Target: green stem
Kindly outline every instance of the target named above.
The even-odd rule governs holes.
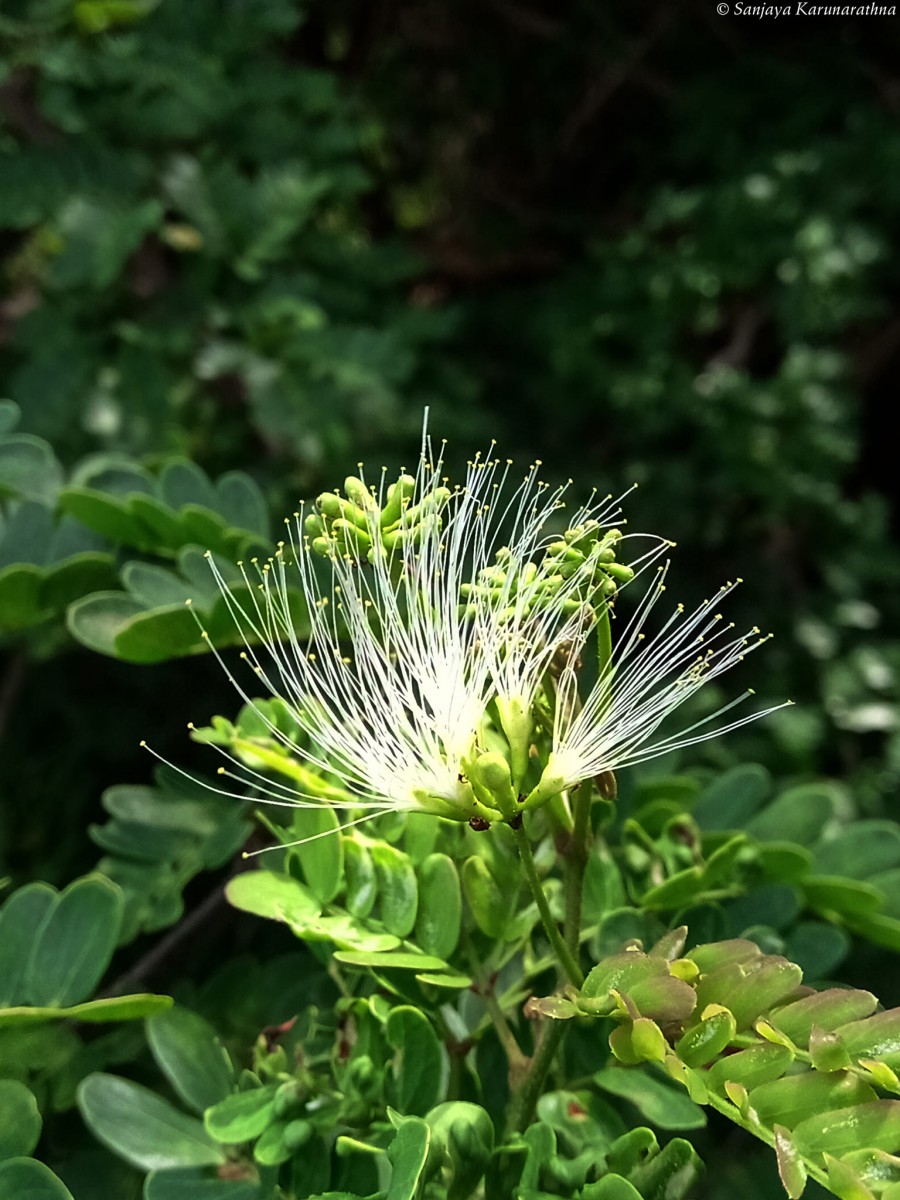
[[[584,981],[584,977],[572,951],[562,935],[553,917],[537,871],[529,839],[523,824],[513,830],[524,872],[541,917],[544,928],[555,952],[560,966],[574,987],[580,988]]]
[[[573,955],[577,958],[580,941],[583,889],[585,872],[589,858],[592,836],[590,817],[592,796],[592,787],[586,780],[573,799],[573,828],[566,850],[564,872],[564,885],[566,901],[565,930],[565,941]]]
[[[510,1133],[523,1132],[530,1123],[558,1048],[566,1030],[567,1021],[545,1019],[529,1069],[511,1099],[507,1116],[507,1128]]]

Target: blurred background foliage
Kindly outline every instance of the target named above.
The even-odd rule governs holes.
[[[198,570],[199,548],[213,547],[225,566],[268,539],[298,498],[335,485],[358,459],[396,467],[416,455],[423,408],[457,464],[492,439],[518,461],[540,456],[548,480],[573,479],[575,494],[641,487],[627,502],[631,523],[679,541],[672,590],[692,601],[739,573],[738,617],[779,635],[744,674],[763,696],[794,696],[798,706],[689,762],[704,779],[746,757],[761,762],[782,787],[832,777],[844,818],[893,816],[900,779],[900,564],[895,440],[889,431],[900,346],[900,83],[895,19],[761,21],[717,16],[713,3],[619,5],[541,0],[328,0],[6,0],[0,15],[0,392],[11,400],[0,411],[0,619],[6,659],[0,679],[0,873],[63,885],[97,859],[82,831],[105,818],[99,796],[121,780],[150,783],[152,763],[136,749],[142,736],[175,761],[208,765],[187,748],[184,722],[235,707],[225,679],[185,657],[201,649],[181,602],[201,591],[213,622],[215,601]],[[226,838],[168,874],[146,928],[176,921],[196,870],[218,866],[233,848]],[[881,995],[897,991],[897,969],[882,963]],[[95,837],[113,857],[119,844],[107,825]],[[145,884],[111,872],[134,898]]]

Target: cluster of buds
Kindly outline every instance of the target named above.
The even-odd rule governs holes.
[[[597,520],[589,520],[580,525],[566,530],[561,539],[549,544],[540,563],[517,561],[511,550],[505,547],[497,552],[494,563],[480,571],[476,582],[463,584],[461,590],[464,604],[461,616],[468,618],[485,609],[492,609],[500,621],[529,615],[534,609],[551,606],[564,616],[572,616],[586,605],[596,610],[613,599],[618,589],[634,578],[634,568],[616,561],[617,546],[623,535],[620,528],[604,528]]]
[[[402,474],[379,498],[358,476],[348,476],[344,483],[344,496],[337,491],[323,493],[316,498],[314,511],[305,516],[304,527],[312,551],[322,557],[338,556],[357,562],[373,562],[379,557],[390,556],[407,547],[420,544],[428,537],[441,531],[441,511],[451,496],[450,488],[433,487],[415,505],[416,480],[408,474]]]

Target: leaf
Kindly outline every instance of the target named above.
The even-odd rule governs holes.
[[[186,1008],[174,1007],[149,1019],[147,1023],[147,1035],[151,1050],[157,1063],[181,1099],[196,1112],[201,1113],[229,1095],[234,1081],[234,1072],[226,1050],[213,1029],[203,1018]]]
[[[803,784],[789,789],[781,794],[769,805],[746,823],[745,830],[752,837],[762,841],[793,842],[811,846],[820,839],[823,827],[835,811],[836,803],[834,789],[826,784]]]
[[[401,938],[408,936],[415,926],[418,904],[418,887],[414,869],[408,856],[390,845],[380,842],[372,845],[370,849],[375,867],[379,890],[378,911],[381,921],[387,931]]]
[[[258,1137],[275,1117],[275,1095],[279,1085],[273,1084],[231,1094],[206,1111],[204,1118],[205,1128],[216,1141],[229,1144],[241,1143]]]
[[[463,862],[461,877],[464,893],[473,917],[479,928],[491,938],[502,939],[515,910],[517,896],[513,890],[501,888],[491,872],[487,862],[481,856],[472,856]]]
[[[247,1171],[248,1177],[235,1179],[222,1178],[216,1170],[209,1168],[183,1168],[155,1171],[147,1175],[144,1185],[143,1200],[264,1200],[260,1184],[254,1172]]]
[[[763,803],[771,791],[771,777],[764,767],[757,764],[747,764],[735,767],[721,775],[703,792],[693,807],[691,815],[704,831],[742,829],[749,819]]]
[[[643,1200],[642,1196],[629,1181],[619,1175],[607,1174],[599,1180],[587,1184],[580,1192],[581,1200]]]
[[[41,439],[24,433],[4,436],[0,440],[0,492],[25,499],[39,502],[50,507],[54,505],[63,482],[63,471],[50,445]]]
[[[36,934],[57,894],[55,890],[47,884],[36,882],[20,888],[7,899],[0,910],[0,1005],[18,1004],[27,999],[27,969]]]
[[[780,957],[768,956],[746,963],[731,963],[702,976],[696,988],[697,1009],[700,1013],[711,1003],[728,1008],[733,1013],[738,1031],[748,1028],[757,1018],[780,1002],[789,998],[797,989],[803,977],[799,967]]]
[[[230,880],[226,886],[226,896],[234,907],[271,920],[300,923],[317,917],[321,910],[321,906],[312,893],[301,883],[289,875],[260,870],[249,870]]]
[[[208,646],[190,609],[182,603],[178,605],[135,614],[121,625],[114,634],[112,651],[117,658],[133,663],[150,664],[166,661],[191,654],[206,653]]]
[[[299,861],[305,880],[312,892],[323,905],[334,899],[342,887],[344,862],[343,841],[340,835],[341,823],[334,809],[324,804],[318,807],[298,808],[293,814],[291,824],[291,840],[308,838],[312,840],[292,848],[291,855]]]
[[[43,578],[43,572],[39,567],[27,564],[19,564],[0,569],[0,631],[13,631],[30,626],[40,621],[45,615],[40,606],[40,595]]]
[[[794,1141],[802,1154],[812,1157],[827,1152],[837,1157],[852,1151],[872,1148],[892,1154],[900,1150],[900,1100],[876,1100],[868,1103],[813,1115],[798,1125],[793,1132]]]
[[[800,882],[809,905],[821,912],[852,916],[867,916],[878,911],[882,907],[884,900],[883,894],[876,887],[864,882],[847,879],[841,876],[808,875]]]
[[[439,1040],[428,1018],[420,1011],[409,1006],[399,1006],[391,1010],[385,1025],[385,1036],[395,1052],[392,1069],[397,1108],[405,1114],[422,1115],[430,1110],[437,1101],[443,1088],[444,1061]]]
[[[35,936],[35,942],[27,969],[26,990],[28,998],[37,1006],[59,1007],[78,1003],[92,991],[104,973],[118,941],[124,907],[124,899],[120,888],[102,875],[91,875],[75,881],[53,899]]]
[[[360,918],[365,918],[372,912],[377,896],[377,883],[374,865],[368,848],[351,835],[344,837],[344,866],[346,890],[346,906],[351,915]]]
[[[806,1048],[814,1025],[826,1032],[832,1032],[842,1026],[869,1016],[876,1011],[877,1001],[872,993],[850,988],[830,988],[798,1000],[779,1009],[767,1016],[768,1022],[787,1036],[797,1045]],[[900,1044],[900,1025],[898,1025],[898,1044]]]
[[[447,968],[446,963],[437,958],[413,951],[404,951],[366,952],[339,950],[334,953],[335,959],[348,965],[370,967],[374,969],[394,969],[420,971],[441,971]]]
[[[722,1093],[726,1082],[733,1082],[749,1090],[773,1080],[779,1079],[790,1066],[795,1057],[790,1049],[784,1046],[771,1044],[762,1044],[731,1054],[715,1063],[705,1072],[703,1077],[709,1088]]]
[[[30,1090],[24,1084],[12,1079],[0,1079],[0,1160],[30,1155],[37,1144],[41,1133],[42,1122],[36,1099]]]
[[[146,612],[144,605],[133,597],[121,592],[97,592],[84,597],[72,604],[67,612],[66,623],[70,633],[78,642],[99,653],[116,658],[116,638],[133,618]]]
[[[419,865],[419,900],[415,931],[416,942],[424,952],[446,960],[456,948],[461,934],[462,908],[461,885],[455,864],[448,856],[441,854],[431,854]]]
[[[256,533],[266,540],[269,536],[269,515],[264,495],[253,479],[243,472],[234,471],[222,475],[216,484],[217,508],[231,526]]]
[[[807,1175],[805,1166],[788,1131],[779,1126],[774,1126],[774,1141],[780,1179],[790,1200],[799,1200],[805,1190]]]
[[[401,1122],[386,1153],[392,1167],[391,1181],[387,1191],[386,1200],[411,1200],[418,1195],[420,1181],[426,1164],[431,1135],[427,1123],[415,1117],[409,1117]]]
[[[151,549],[154,544],[154,535],[141,520],[130,513],[124,501],[96,489],[70,486],[60,493],[59,504],[61,510],[89,528],[115,544],[122,544],[142,549]]]
[[[0,1009],[0,1028],[15,1025],[41,1025],[57,1019],[76,1020],[87,1023],[103,1023],[144,1018],[166,1010],[173,1004],[171,998],[165,995],[135,994],[121,997],[107,997],[65,1007],[13,1007]]]
[[[900,1067],[900,1008],[893,1008],[834,1028],[841,1042],[853,1060],[868,1059],[877,1059],[891,1067]]]
[[[607,1067],[595,1072],[592,1079],[602,1090],[631,1102],[638,1110],[643,1118],[660,1129],[673,1130],[703,1128],[706,1124],[706,1114],[685,1093],[683,1089],[648,1069]]]
[[[71,1193],[59,1178],[44,1164],[33,1159],[20,1157],[8,1159],[0,1163],[0,1200],[73,1200]]]
[[[892,821],[862,820],[835,831],[835,836],[819,842],[814,849],[814,871],[818,874],[829,876],[846,876],[864,881],[877,872],[886,871],[900,865],[900,830]]]
[[[750,1103],[762,1122],[771,1128],[777,1124],[792,1129],[811,1115],[833,1109],[843,1109],[849,1106],[863,1106],[876,1098],[873,1089],[857,1077],[842,1071],[823,1074],[813,1071],[789,1076],[749,1089]]]
[[[95,1073],[86,1077],[77,1090],[77,1103],[85,1123],[101,1143],[136,1167],[147,1170],[220,1164],[225,1161],[223,1153],[211,1139],[199,1121],[177,1110],[161,1097],[148,1089],[123,1078],[103,1073]]]

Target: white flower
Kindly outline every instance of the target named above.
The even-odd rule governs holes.
[[[727,584],[689,615],[680,603],[659,631],[649,636],[644,630],[653,609],[664,592],[669,563],[664,564],[632,617],[616,639],[610,662],[582,703],[578,696],[576,660],[585,640],[574,643],[559,679],[551,751],[541,780],[526,800],[526,807],[537,807],[552,796],[606,772],[615,771],[728,732],[786,706],[782,703],[723,722],[719,719],[755,693],[750,688],[716,712],[685,728],[654,738],[667,717],[705,685],[733,667],[770,638],[755,627],[743,634],[736,634],[734,623],[725,621],[718,609],[720,603],[742,580]]]
[[[297,729],[291,736],[267,721],[271,733],[299,760],[341,782],[348,794],[346,801],[330,800],[333,806],[368,810],[417,809],[465,820],[495,821],[499,815],[473,767],[484,750],[486,711],[493,698],[516,729],[516,713],[529,712],[551,656],[570,639],[588,592],[614,555],[599,535],[621,523],[616,503],[592,501],[575,514],[570,542],[559,542],[558,516],[565,488],[552,490],[538,480],[536,465],[516,484],[510,463],[478,458],[469,465],[465,485],[451,492],[443,478],[443,450],[435,456],[426,437],[416,474],[386,488],[384,475],[373,490],[360,478],[345,481],[347,499],[330,493],[286,522],[289,535],[270,562],[240,567],[248,589],[243,598],[230,588],[211,557],[212,568],[247,647],[243,656],[267,691],[284,701]],[[319,805],[321,800],[249,769],[252,781],[273,802],[294,806]],[[290,609],[292,592],[299,587],[306,600],[310,630],[298,636]],[[522,736],[514,737],[513,757],[522,772]],[[259,690],[242,685],[228,673],[246,702]]]

